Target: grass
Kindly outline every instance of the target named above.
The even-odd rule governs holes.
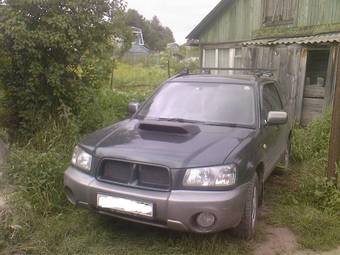
[[[169,231],[127,222],[99,215],[84,209],[75,208],[68,204],[62,190],[63,171],[68,164],[73,146],[82,135],[127,117],[127,105],[129,101],[142,101],[150,94],[154,87],[160,84],[166,77],[166,72],[158,67],[146,68],[142,66],[131,66],[124,64],[118,64],[118,68],[115,72],[113,91],[107,87],[100,90],[92,104],[84,108],[74,123],[49,123],[26,144],[16,145],[12,143],[6,174],[15,188],[11,196],[11,206],[0,213],[0,254],[113,254],[117,255],[136,254],[214,254],[236,255],[251,254],[255,243],[242,241],[234,238],[227,232],[210,235],[199,235]],[[311,181],[316,177],[321,178],[326,150],[329,128],[325,121],[318,120],[306,130],[296,129],[293,146],[295,159],[301,163],[294,163],[291,170],[272,176],[266,184],[265,203],[270,209],[270,213],[264,217],[267,223],[280,226],[287,226],[294,231],[302,247],[315,250],[325,250],[334,248],[340,244],[340,216],[336,209],[337,203],[321,202],[314,197],[325,197],[328,193],[337,198],[336,189],[327,187],[320,181]],[[263,239],[262,229],[258,230],[257,242]],[[6,137],[6,133],[0,130],[0,137]]]
[[[268,223],[281,226],[287,226],[295,233],[302,248],[314,250],[329,250],[338,247],[340,243],[340,213],[331,213],[312,206],[307,202],[303,200],[303,193],[302,189],[305,176],[310,176],[312,171],[315,174],[321,174],[323,168],[319,166],[312,167],[312,163],[305,162],[298,164],[294,164],[289,172],[284,172],[279,176],[274,174],[267,183],[266,190],[265,200],[271,211],[267,218]]]
[[[122,89],[128,87],[141,87],[149,89],[150,88],[154,88],[159,85],[168,78],[166,70],[158,66],[148,67],[143,66],[145,65],[140,64],[132,66],[128,64],[122,63],[117,63],[117,67],[114,71],[113,76],[113,82],[114,88]]]
[[[242,241],[232,237],[228,231],[211,235],[199,235],[175,232],[123,221],[100,215],[84,209],[67,206],[58,214],[37,218],[35,213],[29,212],[29,206],[22,205],[17,208],[16,215],[25,215],[25,221],[16,218],[11,225],[19,224],[23,228],[6,230],[12,238],[3,250],[1,254],[9,254],[13,251],[26,254],[113,254],[117,255],[124,254],[219,254],[234,255],[251,254],[255,243]],[[340,215],[332,215],[297,201],[297,196],[303,173],[308,170],[307,164],[294,164],[292,170],[274,174],[266,184],[265,203],[271,212],[265,217],[265,221],[269,224],[288,227],[295,233],[302,248],[317,250],[327,250],[335,248],[340,244]],[[263,239],[262,229],[258,229],[257,241]],[[15,204],[25,204],[19,200]]]
[[[34,224],[37,226],[31,234],[19,243],[14,243],[4,249],[2,254],[9,254],[15,251],[20,253],[29,254],[111,254],[119,255],[124,254],[210,254],[212,253],[229,255],[243,254],[249,254],[250,248],[250,244],[233,238],[227,233],[211,235],[196,235],[184,233],[179,233],[136,224],[118,220],[92,213],[84,209],[78,209],[68,208],[66,212],[50,217],[40,219]]]

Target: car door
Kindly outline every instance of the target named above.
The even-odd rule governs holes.
[[[282,141],[284,133],[284,129],[282,125],[267,126],[266,122],[267,118],[270,111],[283,111],[283,107],[282,102],[277,89],[274,82],[269,82],[262,85],[261,102],[262,100],[261,109],[261,118],[263,135],[264,139],[263,148],[264,149],[265,179],[269,176],[271,172],[280,158],[284,149]]]

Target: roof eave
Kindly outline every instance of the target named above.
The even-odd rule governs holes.
[[[200,34],[206,27],[208,25],[217,18],[217,16],[235,0],[221,0],[210,13],[206,16],[204,18],[190,33],[186,38],[187,39],[200,39],[198,38]]]

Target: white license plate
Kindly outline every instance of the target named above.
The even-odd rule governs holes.
[[[141,202],[128,199],[110,196],[105,195],[101,194],[97,194],[97,203],[98,207],[100,207],[104,209],[108,209],[113,210],[120,212],[133,214],[145,216],[149,217],[153,217],[153,204],[151,203]]]

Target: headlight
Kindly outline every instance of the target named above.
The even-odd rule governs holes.
[[[211,167],[197,168],[187,169],[183,181],[183,186],[198,187],[225,187],[230,186],[235,184],[236,180],[236,169],[235,165],[227,165],[223,166],[217,166]]]
[[[76,146],[74,152],[72,156],[72,164],[84,170],[89,171],[91,170],[92,156],[86,152],[81,148],[78,146]]]

